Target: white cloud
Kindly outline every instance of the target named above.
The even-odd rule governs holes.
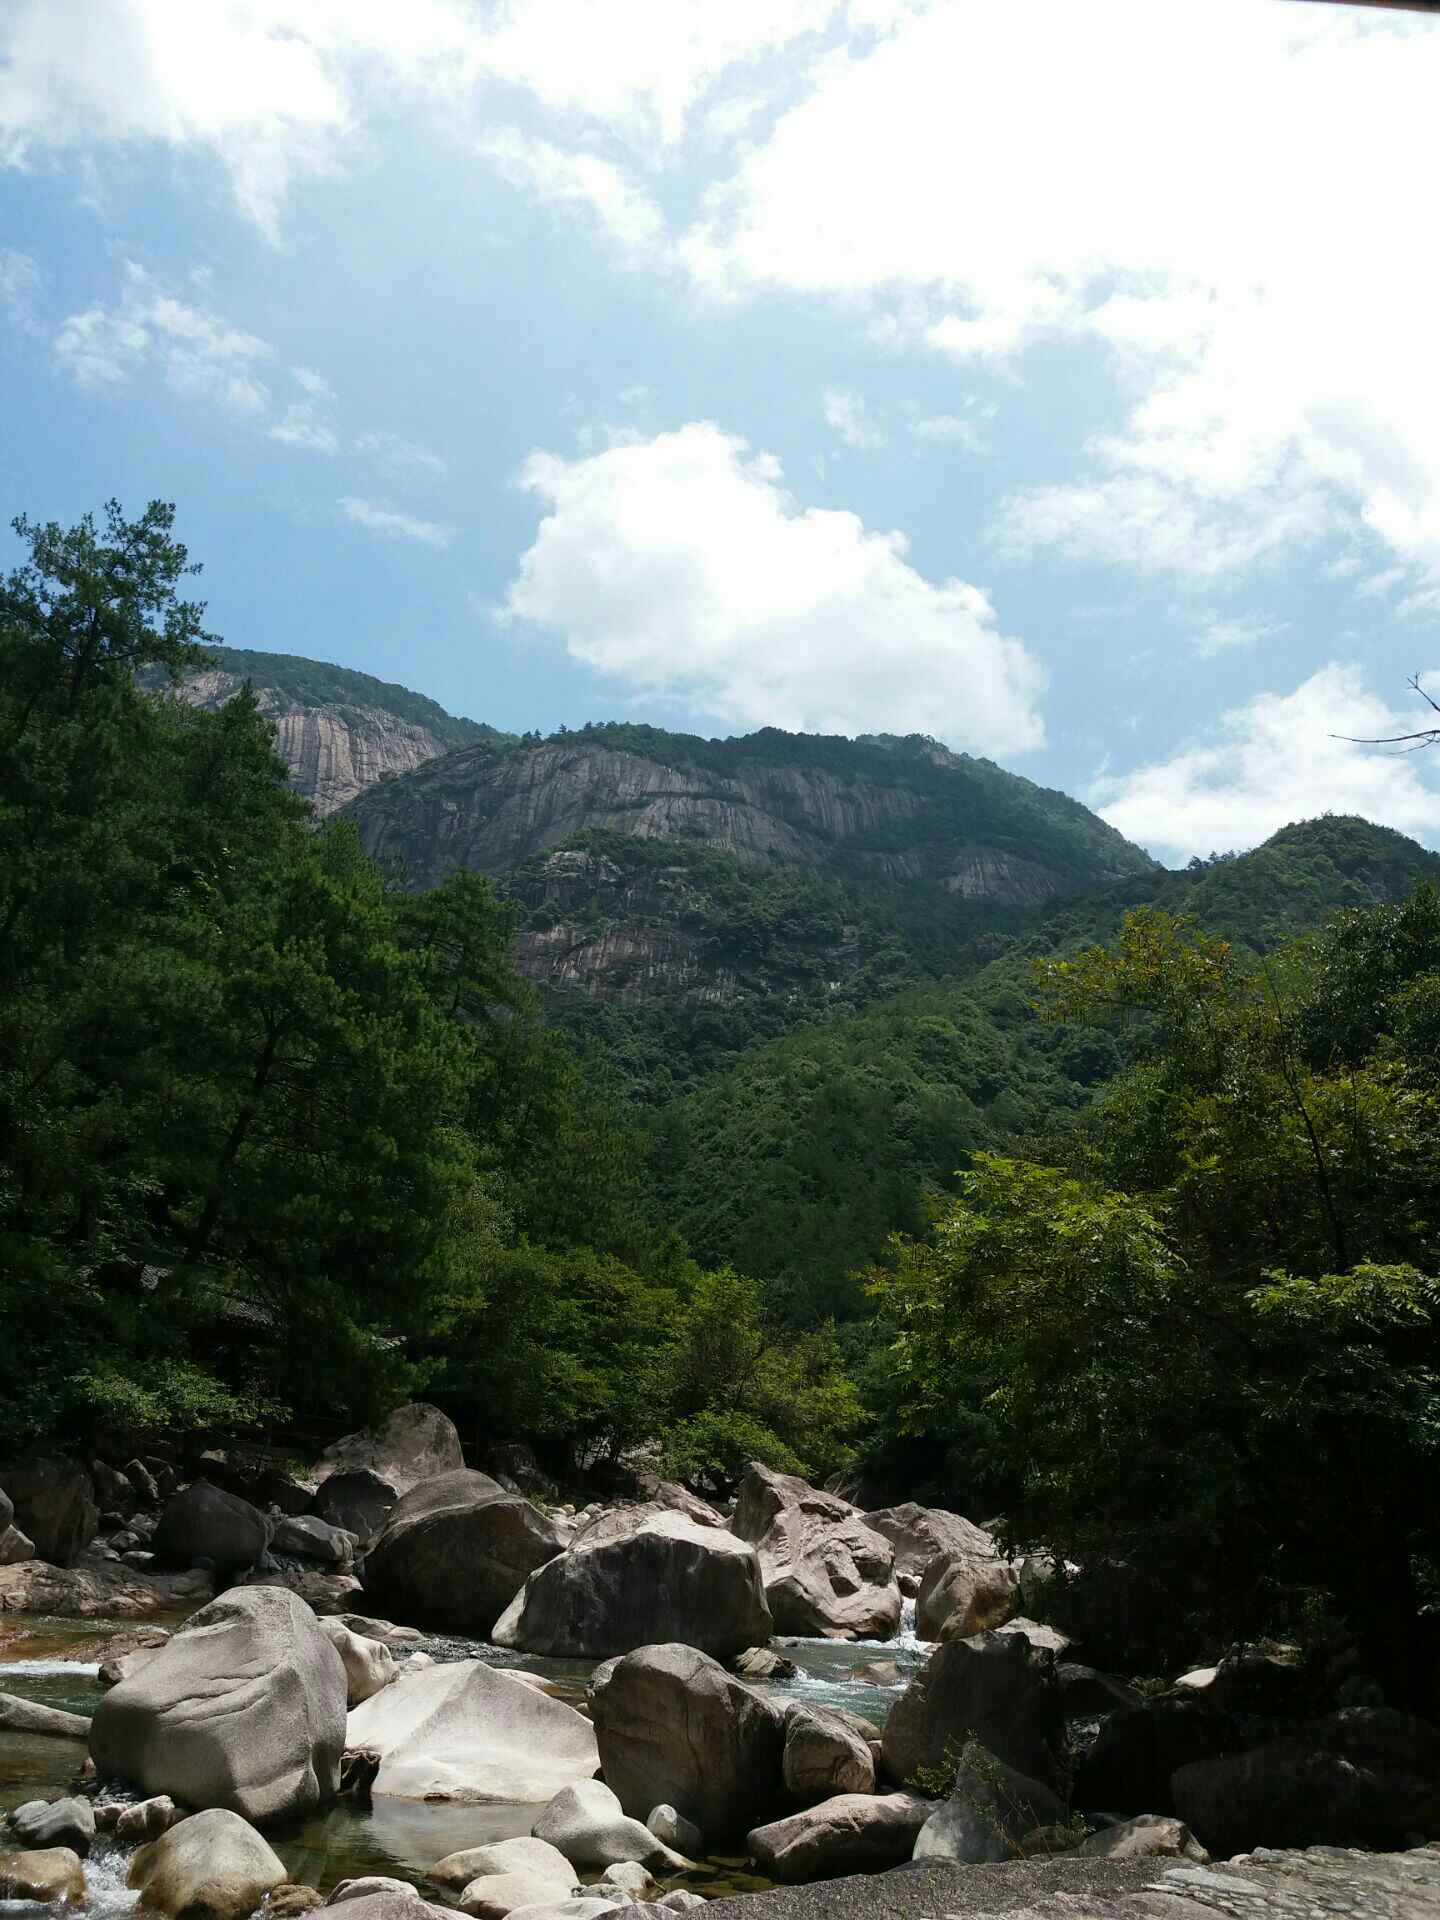
[[[255,335],[231,326],[213,311],[178,300],[135,263],[126,263],[120,295],[112,306],[91,308],[64,319],[53,342],[57,362],[81,387],[117,386],[147,367],[158,368],[174,391],[240,416],[259,416],[268,410],[271,396],[258,371],[272,356],[270,345]]]
[[[963,416],[947,414],[914,418],[909,424],[911,434],[922,442],[939,445],[954,445],[976,453],[986,451],[988,443],[982,431],[974,421]]]
[[[709,423],[701,423],[570,461],[539,452],[526,463],[521,481],[547,509],[507,596],[506,613],[561,634],[572,657],[624,682],[640,695],[669,697],[737,726],[768,724],[821,732],[919,731],[986,752],[1015,753],[1042,745],[1042,670],[1022,643],[999,632],[987,595],[960,580],[931,583],[906,562],[903,535],[869,531],[854,513],[803,508],[784,487],[779,461]]]
[[[1224,652],[1250,650],[1263,641],[1287,631],[1290,623],[1267,621],[1257,616],[1242,615],[1227,618],[1216,615],[1201,615],[1195,620],[1190,644],[1201,657],[1211,657]]]
[[[374,108],[391,110],[397,101],[465,118],[489,110],[497,90],[521,89],[558,116],[602,128],[636,145],[660,151],[680,137],[693,113],[723,76],[826,25],[842,8],[836,0],[626,0],[623,16],[585,0],[440,0],[257,0],[9,0],[0,12],[0,164],[23,165],[44,149],[67,148],[87,153],[108,143],[153,142],[214,152],[230,170],[239,204],[274,237],[286,193],[297,174],[334,169]]]
[[[330,455],[338,452],[339,440],[335,429],[320,419],[313,404],[306,402],[292,402],[280,421],[269,427],[268,437],[278,442],[301,449]]]
[[[446,477],[449,465],[440,455],[391,433],[370,431],[359,435],[354,443],[356,451],[371,457],[385,470],[402,475],[417,472],[435,479]]]
[[[37,307],[42,278],[38,264],[29,254],[0,245],[0,308],[14,325],[27,334],[37,334],[41,331],[38,320]]]
[[[316,370],[302,366],[296,366],[291,369],[292,377],[310,399],[317,401],[326,401],[333,402],[337,397],[334,389],[326,378]]]
[[[885,434],[873,420],[862,396],[850,391],[832,388],[824,391],[823,410],[826,423],[846,445],[859,449],[875,449],[885,444]]]
[[[1045,338],[1106,357],[1116,379],[1116,429],[1095,439],[1087,475],[1020,496],[1001,529],[1016,551],[1054,543],[1071,557],[1209,577],[1247,567],[1344,522],[1440,577],[1440,385],[1433,368],[1440,259],[1422,237],[1430,225],[1426,184],[1440,166],[1440,21],[1344,8],[1223,0],[1183,8],[1144,0],[1016,0],[1015,5],[942,5],[901,24],[874,49],[857,44],[820,64],[814,87],[710,194],[679,249],[696,280],[723,298],[796,291],[842,302],[865,317],[873,333],[966,360],[1012,358]]]
[[[1390,754],[1355,742],[1402,733],[1425,723],[1393,710],[1365,684],[1357,666],[1330,663],[1288,694],[1264,693],[1222,716],[1217,739],[1186,747],[1168,759],[1096,781],[1086,797],[1111,824],[1161,857],[1179,858],[1251,847],[1285,824],[1330,812],[1356,814],[1432,841],[1440,832],[1440,790],[1430,782],[1427,756]]]
[[[365,499],[347,496],[339,499],[338,506],[349,521],[384,537],[402,539],[437,548],[447,547],[453,535],[452,528],[382,507]]]
[[[665,222],[657,204],[614,163],[589,152],[565,150],[512,128],[503,128],[488,134],[478,143],[480,152],[493,161],[511,185],[533,192],[543,202],[587,210],[624,250],[637,256],[659,248],[664,238]]]

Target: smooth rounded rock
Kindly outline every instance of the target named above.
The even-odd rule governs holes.
[[[797,1476],[781,1474],[752,1462],[740,1486],[732,1526],[735,1535],[754,1544],[759,1555],[767,1601],[778,1632],[854,1640],[892,1637],[899,1627],[903,1602],[894,1575],[894,1552],[887,1538],[871,1529],[858,1509],[839,1497],[819,1491]]]
[[[918,1835],[934,1803],[901,1791],[884,1796],[847,1794],[751,1831],[746,1844],[760,1871],[775,1880],[794,1883],[888,1869],[910,1860]]]
[[[942,1766],[964,1740],[973,1738],[1010,1767],[1051,1787],[1058,1781],[1063,1726],[1049,1656],[1033,1649],[1023,1637],[987,1632],[965,1640],[943,1643],[893,1706],[883,1731],[883,1761],[889,1779],[912,1781],[921,1769]]]
[[[647,1828],[663,1843],[689,1859],[696,1860],[703,1858],[705,1850],[704,1839],[700,1829],[671,1806],[662,1803],[651,1810],[645,1821]]]
[[[99,1703],[90,1731],[91,1754],[101,1775],[130,1779],[150,1794],[166,1793],[195,1807],[223,1809],[258,1822],[309,1811],[336,1795],[345,1740],[346,1678],[342,1660],[304,1603],[282,1588],[246,1587],[231,1590],[195,1614],[140,1671],[110,1691]]]
[[[319,1620],[320,1628],[340,1655],[346,1673],[348,1706],[352,1709],[370,1698],[392,1682],[397,1672],[394,1656],[389,1647],[380,1641],[366,1639],[351,1631],[334,1615]]]
[[[621,1862],[657,1863],[679,1869],[686,1865],[640,1820],[626,1815],[615,1792],[602,1781],[588,1779],[568,1787],[552,1799],[536,1821],[531,1833],[554,1847],[575,1867],[604,1869]]]
[[[346,1745],[373,1750],[379,1764],[371,1789],[372,1796],[417,1800],[431,1798],[473,1803],[544,1803],[564,1787],[593,1774],[599,1761],[595,1733],[589,1721],[566,1704],[478,1660],[434,1664],[415,1672],[409,1663],[393,1683],[350,1712]]]
[[[515,1909],[573,1896],[577,1890],[573,1871],[561,1880],[523,1871],[478,1876],[463,1889],[457,1900],[459,1910],[477,1920],[504,1920]]]
[[[488,1476],[463,1468],[423,1481],[395,1505],[363,1563],[364,1588],[388,1610],[409,1621],[424,1621],[446,1630],[487,1638],[532,1573],[560,1553],[565,1542],[555,1523],[522,1496],[508,1493]]]
[[[403,1494],[419,1483],[464,1467],[463,1452],[455,1426],[441,1410],[425,1402],[413,1402],[394,1410],[379,1427],[344,1436],[325,1450],[320,1466],[327,1475],[367,1468]]]
[[[87,1901],[83,1863],[72,1849],[58,1848],[22,1851],[0,1858],[0,1898],[51,1904],[63,1902],[81,1908]]]
[[[574,1882],[574,1869],[564,1854],[544,1839],[526,1835],[461,1850],[444,1857],[431,1868],[426,1878],[447,1892],[458,1893],[481,1876],[521,1873],[554,1881]]]
[[[48,1802],[39,1800],[27,1803],[13,1810],[8,1817],[8,1823],[23,1847],[28,1850],[69,1849],[83,1859],[88,1856],[97,1829],[93,1806],[88,1800],[71,1797]]]
[[[797,1704],[786,1715],[782,1776],[787,1795],[798,1805],[809,1806],[841,1794],[872,1793],[876,1784],[875,1765],[869,1742],[836,1713]]]
[[[253,1567],[269,1547],[272,1523],[247,1500],[201,1479],[168,1499],[150,1544],[159,1566],[184,1569],[204,1560],[224,1580]]]
[[[139,1849],[131,1862],[127,1884],[139,1891],[144,1909],[179,1920],[241,1920],[258,1906],[269,1891],[289,1880],[287,1869],[260,1834],[236,1813],[213,1807],[178,1823],[162,1836]]]

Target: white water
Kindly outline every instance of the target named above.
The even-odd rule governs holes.
[[[131,1857],[120,1849],[101,1841],[96,1844],[83,1867],[88,1899],[87,1912],[88,1920],[121,1920],[132,1913],[139,1901],[139,1893],[125,1885]]]
[[[0,1666],[0,1681],[12,1677],[30,1677],[34,1678],[55,1677],[97,1679],[100,1670],[99,1665],[56,1658],[42,1659],[21,1659],[5,1661]]]

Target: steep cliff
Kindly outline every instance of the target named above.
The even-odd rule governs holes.
[[[262,710],[276,725],[276,748],[289,767],[295,785],[321,815],[332,812],[382,780],[404,774],[453,749],[480,741],[501,743],[510,738],[483,724],[452,716],[434,702],[407,689],[364,674],[293,656],[222,647],[212,649],[212,663],[185,678],[176,690],[178,697],[207,708],[220,707],[248,681]]]
[[[612,724],[518,746],[465,748],[365,794],[350,809],[367,849],[414,887],[430,886],[458,867],[490,874],[521,903],[521,965],[544,987],[624,1003],[718,1008],[744,999],[833,993],[917,930],[957,941],[980,922],[1154,869],[1154,862],[1076,802],[923,738],[850,740],[765,731],[742,739],[711,741]]]

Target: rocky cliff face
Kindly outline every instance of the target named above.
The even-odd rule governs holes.
[[[805,871],[863,898],[907,888],[976,905],[1014,910],[1154,867],[1147,857],[1074,802],[930,742],[821,741],[771,732],[728,743],[693,741],[648,730],[599,728],[530,746],[460,750],[360,796],[351,809],[367,850],[421,889],[462,868],[492,875],[523,904],[520,950],[524,970],[545,987],[638,1004],[722,1005],[746,995],[798,991],[841,982],[865,962],[867,946],[830,906],[807,898],[790,916],[756,915],[749,895],[767,873]]]
[[[406,721],[381,708],[357,705],[305,706],[274,687],[254,687],[259,707],[276,726],[276,749],[290,768],[294,784],[322,816],[344,805],[383,779],[410,772],[449,749],[427,727]],[[245,684],[239,674],[209,669],[189,677],[176,689],[179,697],[199,706],[218,709]]]

